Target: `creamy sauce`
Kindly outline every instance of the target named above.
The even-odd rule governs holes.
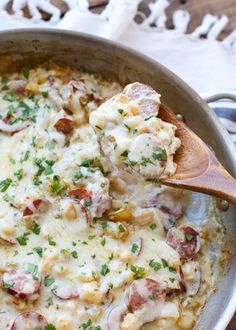
[[[0,268],[2,279],[0,294],[0,329],[63,330],[86,329],[92,330],[191,329],[214,286],[213,263],[207,252],[208,230],[218,241],[222,236],[222,228],[217,218],[212,219],[210,228],[196,228],[184,216],[184,209],[188,201],[188,192],[161,187],[158,183],[159,179],[174,174],[176,167],[173,157],[181,142],[175,136],[175,127],[158,118],[160,95],[147,86],[137,83],[126,86],[124,92],[118,83],[107,81],[96,75],[60,67],[50,62],[45,66],[2,77],[0,99],[0,157]]]

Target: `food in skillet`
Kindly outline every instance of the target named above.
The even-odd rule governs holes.
[[[35,69],[24,68],[22,72],[5,75],[1,81],[0,110],[0,147],[1,153],[0,176],[0,262],[1,278],[0,301],[0,329],[23,330],[67,330],[84,329],[91,330],[188,329],[192,328],[216,280],[213,271],[213,260],[207,252],[208,239],[216,240],[222,238],[222,229],[216,217],[211,220],[211,226],[195,227],[183,214],[188,201],[188,192],[159,186],[159,179],[173,174],[176,168],[173,157],[181,142],[175,136],[175,127],[158,119],[160,96],[151,87],[138,83],[130,84],[123,90],[118,83],[107,81],[94,74],[59,67],[51,62]]]

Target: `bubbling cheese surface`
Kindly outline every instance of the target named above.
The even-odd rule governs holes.
[[[175,127],[158,118],[160,95],[148,86],[138,83],[129,84],[123,91],[118,83],[104,80],[100,76],[57,66],[52,62],[40,67],[4,76],[1,81],[0,106],[0,264],[1,278],[0,301],[0,330],[68,330],[83,329],[94,330],[191,329],[215,282],[212,272],[213,264],[206,253],[208,229],[196,228],[182,215],[189,196],[185,191],[161,187],[158,183],[158,179],[175,173],[176,167],[172,157],[180,145],[179,139],[175,137]],[[211,233],[216,239],[220,237],[218,219],[211,222]]]

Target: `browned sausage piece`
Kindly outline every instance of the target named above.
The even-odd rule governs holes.
[[[60,132],[66,135],[68,135],[72,133],[74,128],[74,124],[73,121],[67,118],[62,118],[60,119],[56,122],[54,126],[58,132]]]
[[[64,287],[55,285],[51,290],[55,296],[62,300],[68,300],[72,299],[79,298],[80,294],[79,295],[79,290],[75,288],[65,284],[66,285],[62,286]]]
[[[41,199],[37,199],[32,202],[25,208],[23,212],[23,216],[28,216],[38,212],[41,213],[43,213],[47,211],[49,207],[49,202],[45,200]]]
[[[44,330],[48,323],[47,322],[45,318],[40,314],[36,312],[32,311],[27,311],[29,312],[25,312],[17,316],[15,320],[10,329],[13,330]]]
[[[158,114],[160,101],[159,103],[159,94],[149,86],[138,82],[136,82],[126,86],[123,92],[126,95],[132,100],[138,102],[139,107],[140,115],[145,118],[150,116],[153,115],[157,116]]]
[[[182,260],[188,260],[194,257],[200,249],[200,241],[199,234],[196,230],[189,226],[181,226],[179,227],[170,229],[167,234],[167,236],[166,240],[168,244],[169,245],[178,252]]]
[[[128,310],[131,314],[137,310],[141,309],[148,301],[149,300],[157,300],[161,298],[165,298],[166,294],[166,287],[165,285],[160,283],[155,280],[148,278],[144,278],[146,279],[142,279],[134,281],[131,286],[129,290],[128,297]]]
[[[39,296],[39,292],[41,283],[41,279],[38,275],[34,275],[30,272],[24,269],[22,269],[8,268],[4,273],[2,278],[3,282],[3,288],[7,289],[9,293],[18,297],[22,299],[30,299],[34,300],[38,298]]]

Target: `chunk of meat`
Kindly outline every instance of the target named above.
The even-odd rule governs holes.
[[[29,121],[18,122],[14,124],[11,125],[7,123],[6,124],[4,120],[0,120],[0,131],[4,132],[5,133],[14,133],[20,131],[24,129],[29,125]],[[9,120],[8,121],[9,123]]]
[[[180,266],[180,272],[181,280],[185,288],[187,296],[193,296],[197,294],[200,288],[201,282],[201,268],[199,263],[195,261],[189,261]]]
[[[4,123],[8,124],[12,118],[12,115],[8,115],[4,117],[3,120]]]
[[[88,210],[88,205],[90,205],[91,204],[92,192],[86,190],[85,188],[81,187],[70,191],[68,194],[68,196],[72,199],[74,199],[77,203],[81,204],[81,209],[84,214],[87,222],[89,225],[92,219],[91,218],[90,212]]]
[[[18,297],[19,298],[24,299],[35,300],[39,297],[39,293],[41,284],[41,280],[40,276],[37,275],[39,274],[33,274],[29,271],[26,270],[22,268],[22,269],[9,268],[4,272],[3,277],[3,288],[7,289],[8,293],[9,293]]]
[[[128,292],[128,311],[132,313],[142,308],[147,302],[151,300],[154,301],[166,297],[166,285],[162,283],[160,283],[155,280],[148,278],[144,278],[146,279],[142,279],[134,281],[131,286]]]
[[[111,207],[111,203],[112,199],[110,196],[103,194],[99,194],[99,192],[95,192],[89,191],[86,189],[82,187],[76,189],[69,192],[69,197],[80,203],[84,208],[86,212],[86,210],[91,213],[92,217],[101,217],[103,213]]]
[[[73,102],[73,101],[75,97],[77,104],[78,102],[82,105],[86,105],[91,97],[92,97],[92,93],[89,93],[88,90],[87,90],[83,80],[76,80],[78,81],[73,80],[68,83],[68,94],[67,96],[68,102]],[[74,108],[70,109],[73,113]]]
[[[58,132],[60,132],[66,135],[68,135],[72,133],[74,128],[74,124],[73,121],[67,118],[62,118],[60,119],[56,122],[54,126]]]
[[[200,242],[199,233],[193,228],[189,226],[181,226],[177,228],[173,228],[168,231],[166,241],[168,245],[169,245],[179,253],[181,259],[184,260],[188,260],[194,257],[200,249]]]
[[[84,107],[92,98],[92,93],[89,93],[83,81],[81,80],[75,81],[73,80],[68,83],[68,92],[66,97],[65,108],[72,112],[76,117],[76,121],[80,123],[82,123],[85,119],[85,112],[84,112],[82,107]]]
[[[56,77],[52,75],[49,75],[48,78],[49,85],[52,87],[54,84],[56,80]]]
[[[134,138],[131,143],[129,149],[128,156],[125,162],[147,179],[157,179],[161,176],[165,169],[167,160],[167,155],[165,149],[162,144],[160,140],[156,137],[146,133],[145,134],[141,134]]]
[[[88,119],[89,111],[86,111],[89,109],[89,105],[91,105],[91,101],[95,101],[95,109],[97,105],[101,104],[102,100],[100,97],[94,95],[86,85],[83,79],[80,80],[73,80],[68,83],[67,90],[67,94],[65,98],[64,107],[68,110],[73,114],[73,118],[77,124],[81,124],[82,123]]]
[[[175,225],[176,219],[178,219],[180,217],[181,213],[179,212],[177,213],[173,210],[164,205],[160,205],[159,209],[161,210],[164,215],[163,224],[164,227],[167,231]],[[179,205],[181,209],[182,207],[181,203],[180,202]]]
[[[50,203],[46,200],[40,199],[33,200],[35,201],[29,203],[27,207],[25,208],[23,212],[23,216],[28,216],[39,213],[45,213],[49,208]]]
[[[32,311],[27,311],[29,312],[25,312],[17,316],[10,329],[13,330],[44,330],[48,323],[47,322],[45,318],[40,314],[36,312]]]
[[[171,190],[167,189],[163,191],[159,194],[156,194],[156,190],[152,187],[151,189],[147,190],[147,191],[146,195],[141,196],[141,199],[140,203],[142,207],[147,208],[158,208],[163,214],[163,225],[164,227],[167,231],[175,225],[177,219],[178,219],[182,216],[183,212],[183,204],[182,199]]]
[[[63,285],[55,285],[51,290],[53,294],[57,297],[62,300],[69,300],[77,298],[81,297],[80,296],[79,289],[73,286],[68,283],[63,283]]]
[[[0,244],[3,245],[12,245],[16,244],[16,240],[11,239],[3,237],[4,236],[0,236]]]
[[[83,202],[87,200],[89,202],[91,202],[92,194],[93,193],[89,191],[82,187],[69,191],[68,196],[78,202]]]
[[[107,318],[107,324],[108,330],[120,330],[120,325],[126,312],[127,312],[127,306],[123,303],[122,303],[117,306],[112,306],[112,307],[108,313]]]
[[[109,195],[105,194],[100,194],[99,192],[95,192],[97,193],[94,193],[92,199],[92,203],[90,207],[90,211],[93,217],[101,217],[104,213],[106,211],[110,209],[112,204],[112,199]]]
[[[165,301],[167,287],[165,283],[160,283],[153,279],[145,278],[146,279],[135,280],[127,290],[126,290],[124,299],[120,305],[116,306],[112,306],[107,316],[107,322],[108,330],[131,329],[140,330],[144,324],[152,321],[161,316],[164,309],[168,302]],[[176,314],[178,318],[178,311],[176,307],[173,303],[169,303],[173,305],[174,306],[168,306],[168,314]]]
[[[12,80],[7,83],[8,89],[9,87],[10,91],[12,91],[18,94],[24,94],[26,90],[27,81],[22,79],[17,79],[19,80]]]
[[[123,93],[129,97],[132,101],[136,101],[138,103],[140,115],[145,118],[150,116],[152,115],[157,116],[158,114],[160,103],[160,95],[154,90],[149,86],[138,82],[136,82],[131,84],[127,85],[123,91]]]

